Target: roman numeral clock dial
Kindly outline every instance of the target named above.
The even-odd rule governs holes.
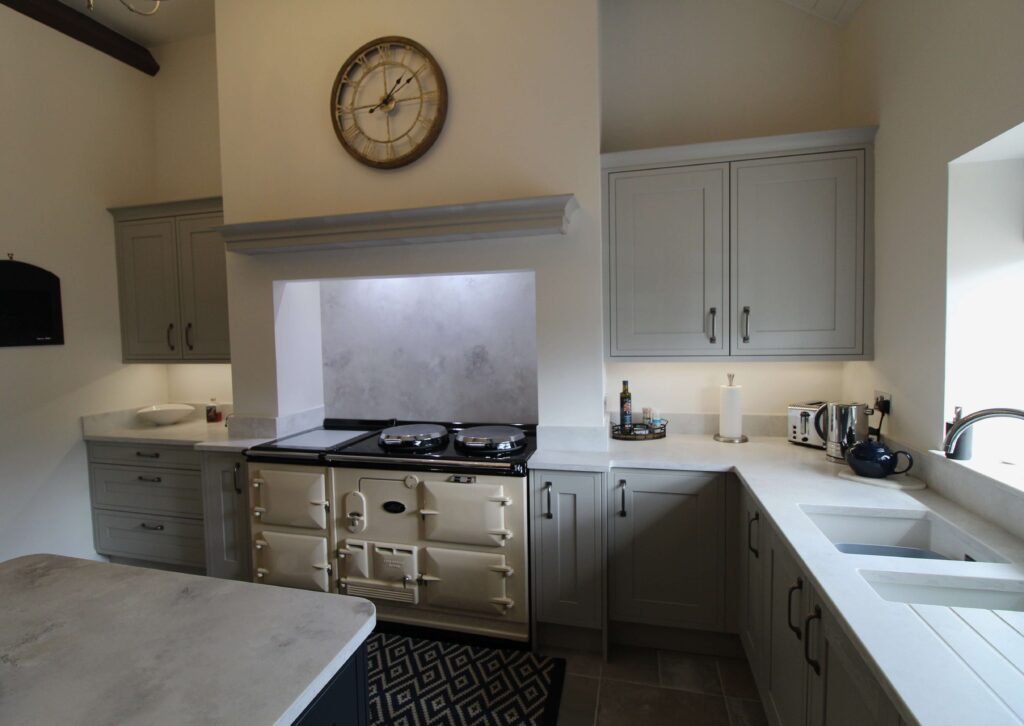
[[[341,144],[356,160],[375,168],[396,168],[409,164],[423,155],[437,139],[445,122],[447,110],[447,87],[443,73],[432,55],[419,43],[405,37],[389,36],[370,41],[352,53],[339,70],[331,92],[331,112],[334,129]]]

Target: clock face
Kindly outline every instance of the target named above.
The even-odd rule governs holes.
[[[441,69],[428,51],[419,44],[407,38],[392,36],[372,40],[354,52],[340,69],[331,92],[331,110],[334,129],[343,147],[358,161],[377,168],[396,168],[413,162],[428,150],[440,134],[447,113],[447,88]]]

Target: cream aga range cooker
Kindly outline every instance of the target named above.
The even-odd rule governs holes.
[[[373,600],[381,620],[526,641],[529,636],[527,513],[527,459],[535,450],[535,426],[477,425],[327,419],[324,427],[248,449],[254,580],[262,583],[359,596]]]

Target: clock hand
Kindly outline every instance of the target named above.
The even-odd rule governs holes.
[[[394,94],[402,82],[402,75],[395,82],[391,89],[380,102],[370,110],[370,114],[384,105],[392,100]],[[411,79],[411,77],[405,81],[408,83]]]

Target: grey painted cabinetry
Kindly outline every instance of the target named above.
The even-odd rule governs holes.
[[[772,532],[769,537],[768,562],[770,573],[769,580],[767,634],[770,644],[770,654],[765,672],[766,686],[765,710],[770,713],[774,724],[803,724],[805,720],[808,674],[804,662],[804,618],[809,609],[811,587],[788,549],[777,534]]]
[[[725,332],[727,264],[728,164],[718,164],[617,173],[610,176],[611,222],[612,244],[610,248],[611,288],[610,292],[614,323],[611,330],[613,352],[640,355],[722,355],[728,353],[728,338]]]
[[[537,621],[542,622],[599,629],[603,627],[603,584],[604,560],[602,547],[603,501],[603,474],[583,472],[535,471],[531,473],[531,529],[534,551],[534,597]]]
[[[117,231],[117,255],[121,316],[123,357],[126,362],[159,361],[191,361],[226,362],[230,358],[226,287],[226,262],[224,242],[214,228],[222,224],[219,198],[195,201],[112,209]]]
[[[610,595],[609,612],[611,620],[697,629],[722,630],[724,626],[725,552],[725,509],[726,479],[725,475],[691,472],[614,469],[608,506],[610,559],[609,590]]]
[[[97,552],[118,559],[155,563],[195,572],[203,569],[205,560],[203,524],[203,506],[199,454],[189,449],[132,444],[94,443],[88,443],[90,487],[95,547]]]
[[[608,353],[613,358],[658,358],[705,357],[855,359],[871,354],[870,205],[871,129],[854,136],[835,131],[814,135],[611,154],[604,156],[607,253]]]
[[[739,548],[738,587],[739,600],[737,614],[739,635],[752,670],[759,681],[763,680],[767,667],[766,590],[766,567],[767,557],[764,553],[767,540],[765,533],[766,523],[757,503],[745,488],[741,486],[739,500],[739,518],[738,527],[741,539]]]
[[[249,524],[249,512],[247,500],[246,460],[240,455],[223,453],[203,452],[202,457],[202,479],[205,539],[206,543],[206,572],[210,576],[247,581],[251,579]]]

